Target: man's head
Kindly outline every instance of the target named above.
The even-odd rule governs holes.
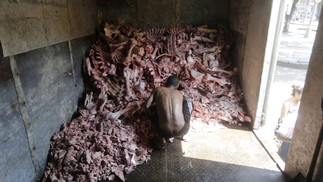
[[[167,87],[172,87],[176,88],[179,84],[179,80],[177,76],[171,75],[173,76],[168,77],[168,78],[165,85]]]

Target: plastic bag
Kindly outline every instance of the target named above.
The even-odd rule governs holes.
[[[291,142],[293,134],[294,128],[294,126],[287,122],[281,122],[281,119],[278,123],[278,126],[276,127],[275,134],[278,140],[286,142]]]

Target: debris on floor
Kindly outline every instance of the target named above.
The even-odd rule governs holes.
[[[244,109],[242,101],[243,95],[237,81],[236,73],[237,69],[232,67],[230,57],[231,35],[229,30],[222,26],[211,29],[206,26],[195,27],[187,26],[174,26],[170,28],[155,28],[143,31],[120,22],[116,24],[106,24],[102,32],[98,34],[98,39],[89,51],[86,61],[87,74],[89,81],[89,87],[87,91],[84,106],[80,106],[78,111],[80,115],[68,123],[63,124],[60,131],[56,132],[52,138],[47,164],[42,181],[86,181],[113,180],[116,176],[124,181],[124,173],[128,174],[134,170],[135,166],[143,163],[150,159],[151,150],[148,144],[149,139],[153,134],[150,129],[150,123],[141,106],[154,88],[163,84],[169,75],[177,75],[181,80],[179,89],[185,97],[194,102],[194,110],[192,119],[197,119],[206,124],[221,122],[232,123],[250,122],[251,120]]]

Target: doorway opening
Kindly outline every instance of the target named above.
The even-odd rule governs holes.
[[[263,71],[261,87],[260,98],[258,105],[254,131],[265,147],[281,169],[284,170],[289,148],[291,141],[282,139],[276,136],[277,131],[284,126],[286,129],[286,122],[288,127],[289,132],[283,134],[292,133],[297,117],[299,103],[295,103],[290,100],[292,98],[293,86],[304,87],[307,69],[309,63],[313,45],[319,20],[319,15],[322,8],[322,2],[319,0],[287,0],[279,1],[273,0],[272,12],[267,44],[266,53]],[[295,104],[292,111],[287,109],[286,114],[297,116],[293,119],[288,119],[281,114],[283,103],[288,106],[292,107],[289,103]]]

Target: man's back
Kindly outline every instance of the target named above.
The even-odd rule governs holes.
[[[177,90],[172,88],[161,87],[154,89],[154,98],[156,105],[158,115],[159,125],[160,129],[168,132],[172,133],[180,131],[183,127],[185,123],[185,121],[183,115],[183,97],[181,93]]]

